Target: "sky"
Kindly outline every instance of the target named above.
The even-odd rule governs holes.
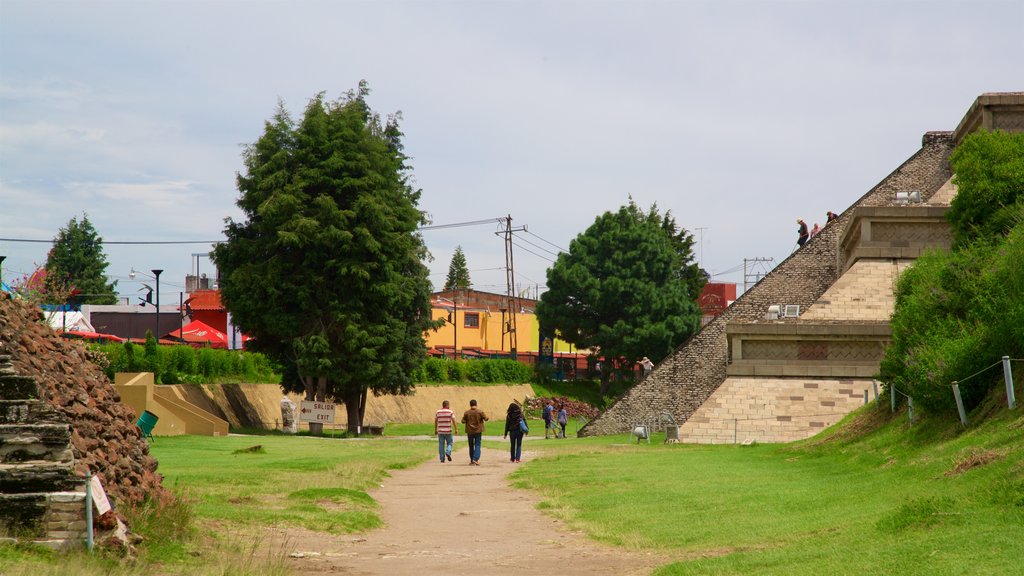
[[[135,296],[150,269],[162,269],[161,290],[165,303],[184,289],[184,276],[195,270],[212,275],[208,243],[222,239],[226,218],[240,219],[235,182],[244,146],[257,140],[280,100],[296,118],[316,93],[335,99],[367,80],[371,107],[383,115],[399,112],[415,186],[422,190],[420,205],[434,226],[489,221],[424,231],[432,283],[440,290],[456,245],[463,248],[475,289],[505,293],[505,244],[496,219],[510,216],[517,232],[513,254],[517,293],[531,296],[544,291],[547,267],[601,214],[630,202],[669,211],[696,238],[695,259],[717,281],[744,284],[743,259],[785,259],[795,247],[797,218],[824,224],[826,210],[843,211],[919,149],[925,131],[952,130],[982,92],[1024,91],[1024,3],[1017,0],[923,1],[337,1],[94,1],[0,0],[0,250],[3,280],[10,282],[46,263],[49,241],[73,218],[86,214],[105,242],[109,275],[122,295]]]

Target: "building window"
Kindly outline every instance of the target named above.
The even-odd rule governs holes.
[[[479,328],[479,313],[464,313],[464,328]]]

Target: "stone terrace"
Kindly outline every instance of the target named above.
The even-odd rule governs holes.
[[[975,129],[1024,131],[1024,92],[981,94],[953,132],[930,132],[923,135],[922,148],[738,299],[729,308],[658,365],[651,374],[580,431],[581,436],[628,432],[635,424],[660,422],[667,411],[680,423],[680,439],[685,442],[785,441],[811,436],[863,402],[889,335],[888,319],[893,309],[893,284],[912,259],[929,247],[948,247],[950,240],[944,216],[955,193],[948,160],[954,146]],[[765,317],[770,305],[797,305],[803,314],[785,318]],[[921,202],[898,203],[896,193],[919,193]]]
[[[740,418],[765,418],[766,411],[756,406],[769,406],[774,422],[792,421],[800,407],[794,402],[778,406],[773,400],[782,388],[816,382],[820,394],[806,403],[837,402],[824,396],[840,398],[845,390],[863,404],[863,390],[869,388],[871,367],[857,366],[858,381],[827,372],[814,374],[812,362],[806,363],[801,378],[819,377],[819,381],[779,382],[768,385],[769,378],[729,376],[730,357],[729,327],[766,324],[797,325],[803,318],[764,319],[770,305],[798,305],[806,314],[816,307],[811,318],[833,317],[822,323],[843,324],[838,315],[867,315],[884,326],[891,309],[891,295],[884,295],[886,301],[854,306],[855,298],[869,297],[880,290],[859,291],[872,275],[883,275],[882,293],[891,292],[893,278],[903,264],[887,259],[855,268],[850,278],[825,297],[841,277],[848,262],[841,257],[840,246],[847,232],[847,226],[856,221],[858,208],[896,206],[896,192],[920,191],[925,201],[946,185],[951,177],[948,160],[953,147],[953,134],[948,132],[929,132],[923,136],[922,148],[744,294],[724,312],[663,361],[646,379],[631,389],[581,431],[581,436],[627,432],[637,423],[658,421],[663,412],[670,412],[677,422],[687,423],[729,378],[728,384],[699,417],[707,421],[684,424],[679,433],[682,442],[733,442],[733,434],[696,427],[719,419],[722,428]],[[799,432],[760,436],[763,441],[801,438],[815,433],[825,420],[807,420]],[[715,411],[715,407],[738,405],[751,407],[742,415],[735,410]],[[780,361],[777,373],[781,380],[786,362]],[[792,426],[773,423],[773,427]]]

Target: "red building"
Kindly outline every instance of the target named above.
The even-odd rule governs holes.
[[[708,282],[704,287],[698,299],[698,304],[702,312],[702,326],[705,325],[715,317],[722,313],[732,302],[736,300],[736,284],[726,283]]]
[[[227,327],[227,313],[221,301],[219,290],[209,290],[205,289],[193,291],[185,302],[186,310],[190,310],[189,314],[192,321],[200,321],[214,329],[226,333]]]

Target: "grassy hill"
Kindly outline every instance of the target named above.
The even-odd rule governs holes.
[[[1020,574],[1024,525],[1024,410],[1006,411],[1005,400],[993,394],[971,416],[977,425],[963,431],[956,418],[927,418],[909,426],[905,410],[891,415],[888,405],[869,405],[820,437],[794,445],[718,446],[623,444],[623,437],[578,445],[543,445],[550,456],[521,469],[514,477],[519,486],[544,493],[544,507],[595,538],[619,546],[661,553],[673,561],[658,571],[658,575],[707,574]]]

